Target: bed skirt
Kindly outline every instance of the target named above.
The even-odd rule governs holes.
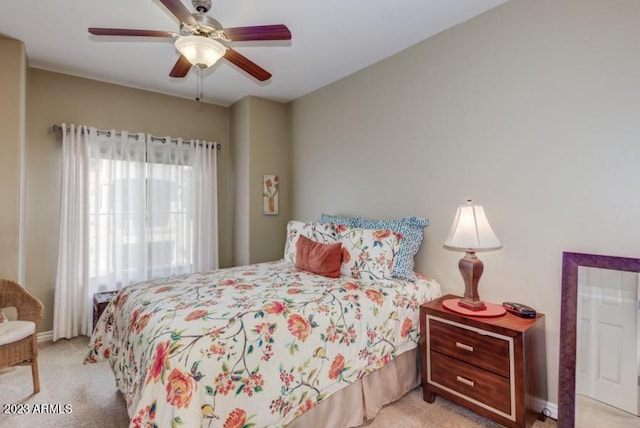
[[[382,407],[386,404],[394,402],[419,385],[420,381],[418,347],[404,353],[380,369],[364,377],[357,382],[337,392],[314,408],[303,414],[286,426],[290,428],[324,428],[329,427],[342,428],[359,426],[374,418]]]

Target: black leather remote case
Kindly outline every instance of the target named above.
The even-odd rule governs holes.
[[[528,306],[520,303],[510,302],[503,302],[503,306],[507,311],[523,318],[536,318],[536,310]]]

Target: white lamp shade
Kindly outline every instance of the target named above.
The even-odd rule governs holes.
[[[226,47],[220,43],[214,40],[204,36],[198,36],[192,35],[178,38],[175,42],[175,48],[193,65],[198,65],[206,68],[211,66],[217,62],[226,52]]]
[[[502,245],[492,229],[487,219],[482,206],[474,205],[469,200],[468,204],[458,206],[452,226],[448,236],[444,243],[445,249],[464,251],[468,250],[481,251],[488,251],[500,249]]]

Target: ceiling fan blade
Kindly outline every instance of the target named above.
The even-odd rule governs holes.
[[[274,40],[291,40],[292,36],[290,30],[284,25],[277,25],[253,26],[243,27],[227,28],[223,31],[230,41],[251,41]]]
[[[189,11],[180,0],[159,0],[180,22],[193,26],[198,25],[195,19]]]
[[[224,57],[226,59],[240,68],[260,81],[265,81],[271,78],[272,74],[265,70],[253,62],[243,55],[232,49],[227,47]]]
[[[170,77],[181,78],[186,76],[190,69],[192,65],[185,57],[181,55],[176,62],[170,73]]]
[[[145,30],[124,29],[106,28],[92,28],[94,27],[88,29],[89,33],[99,36],[130,36],[153,37],[157,37],[170,38],[175,37],[175,34],[170,32],[165,31]]]

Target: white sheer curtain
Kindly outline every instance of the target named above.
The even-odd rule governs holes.
[[[89,149],[86,140],[88,134],[87,127],[68,125],[62,123],[63,135],[60,223],[57,272],[55,288],[53,340],[74,337],[87,332],[88,309],[87,304],[89,270],[88,265],[88,178]]]
[[[191,203],[191,197],[193,186],[192,149],[180,140],[172,142],[170,138],[162,138],[147,136],[148,210],[147,240],[148,244],[148,258],[147,269],[149,278],[169,276],[193,271],[193,207]]]
[[[219,268],[218,246],[217,187],[217,145],[213,143],[192,140],[190,143],[193,155],[194,189],[192,193],[194,200],[194,223],[196,232],[194,238],[194,267],[195,271],[205,271]]]
[[[88,142],[90,159],[89,164],[89,285],[88,296],[89,302],[94,293],[115,290],[134,282],[146,279],[145,269],[146,211],[146,154],[144,134],[130,134],[125,131],[119,133],[115,131],[100,132],[94,128],[90,128]]]
[[[193,271],[206,271],[218,268],[217,203],[217,152],[215,143],[193,140],[186,142],[179,138],[172,141],[169,137],[161,138],[147,135],[147,144],[149,180],[148,191],[149,201],[150,237],[149,235],[152,277],[173,275]]]
[[[115,290],[142,280],[218,268],[216,144],[193,140],[187,143],[180,139],[160,138],[147,135],[70,126],[70,133],[63,123],[63,182],[60,244],[54,315],[54,340],[86,334],[92,330],[91,308],[93,293]]]

